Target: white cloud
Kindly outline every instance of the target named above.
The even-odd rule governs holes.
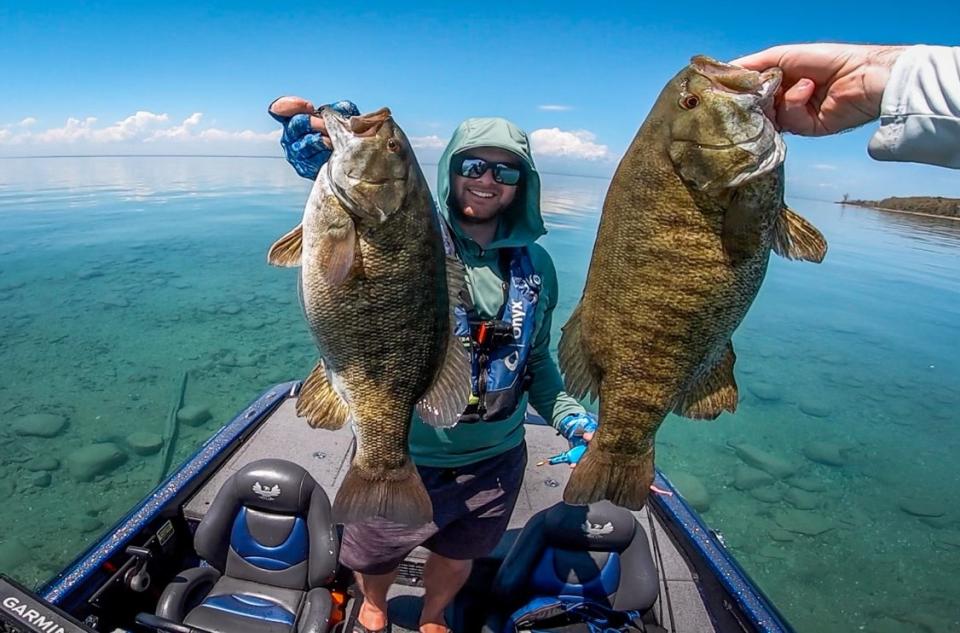
[[[838,167],[831,164],[819,163],[817,164],[813,164],[812,167],[814,169],[826,171],[834,171],[838,169]]]
[[[59,128],[51,128],[35,134],[31,133],[19,135],[22,139],[42,143],[74,143],[80,141],[86,141],[96,143],[106,143],[133,140],[152,128],[168,120],[168,114],[157,114],[146,111],[139,111],[124,119],[104,128],[95,128],[96,117],[88,117],[82,120],[73,117],[69,118],[64,126]]]
[[[414,149],[442,149],[446,146],[447,141],[437,135],[419,136],[408,137]]]
[[[573,107],[568,105],[554,104],[545,104],[537,106],[539,110],[544,111],[569,111],[573,109]]]
[[[530,136],[535,153],[540,155],[569,157],[590,160],[597,160],[609,158],[609,148],[605,145],[595,143],[596,135],[586,130],[565,131],[558,128],[544,128],[533,131]]]
[[[182,122],[180,125],[155,131],[148,137],[144,139],[144,142],[151,142],[160,139],[181,139],[190,137],[192,128],[196,127],[199,123],[203,114],[198,112],[193,114]]]
[[[14,133],[10,131],[11,125],[7,125],[0,129],[0,144],[79,144],[93,146],[115,143],[202,142],[261,142],[276,141],[281,133],[279,129],[261,133],[250,130],[231,131],[214,128],[201,129],[203,113],[195,112],[177,125],[169,125],[169,115],[165,113],[158,114],[148,111],[139,111],[107,127],[97,127],[97,117],[68,118],[63,126],[39,131],[25,130]],[[32,126],[37,120],[28,116],[17,125],[22,128]]]

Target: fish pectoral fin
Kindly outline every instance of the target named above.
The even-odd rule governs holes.
[[[454,312],[455,307],[461,303],[460,294],[466,291],[465,269],[461,261],[454,256],[447,256],[445,260],[450,334],[442,363],[435,376],[434,382],[416,405],[416,411],[426,424],[434,427],[447,428],[454,426],[467,405],[470,396],[471,374],[471,367],[469,354],[454,333],[456,326]]]
[[[350,417],[350,407],[333,388],[329,381],[325,367],[321,360],[302,385],[296,406],[296,412],[299,417],[305,417],[310,427],[330,430],[340,429]]]
[[[296,267],[301,265],[302,245],[302,224],[298,224],[295,228],[283,236],[272,245],[269,250],[267,259],[269,264],[280,267]]]
[[[470,396],[471,374],[469,357],[464,347],[456,337],[451,336],[448,340],[443,362],[436,375],[433,383],[416,405],[416,410],[421,419],[431,427],[448,428],[456,425],[459,417],[466,407]]]
[[[824,259],[827,251],[827,243],[821,232],[805,219],[785,206],[775,222],[772,248],[774,252],[781,256],[789,259],[809,261],[819,263]]]
[[[732,347],[732,343],[728,342],[726,352],[717,365],[696,384],[690,390],[680,401],[674,411],[679,415],[694,419],[715,419],[724,411],[735,412],[738,401],[738,390],[733,371],[736,357]]]
[[[591,400],[596,400],[599,392],[599,372],[588,356],[582,340],[582,304],[580,302],[563,328],[558,348],[558,357],[561,370],[564,375],[565,388],[568,394],[577,399],[584,399],[589,393]]]
[[[346,280],[353,268],[356,251],[356,230],[352,221],[348,221],[343,225],[328,229],[320,241],[320,262],[323,275],[329,285],[338,286]]]

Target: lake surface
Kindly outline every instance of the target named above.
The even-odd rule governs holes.
[[[296,270],[270,268],[264,261],[268,246],[297,223],[310,185],[277,159],[183,158],[0,159],[0,498],[0,570],[35,585],[55,574],[162,478],[165,452],[174,466],[259,393],[274,383],[306,377],[316,355],[297,303]],[[823,265],[772,259],[764,288],[734,339],[742,404],[737,412],[707,423],[670,417],[659,431],[657,461],[724,539],[743,565],[799,631],[960,631],[960,415],[960,222],[880,212],[788,197],[790,204],[825,233],[831,247]],[[607,180],[546,174],[542,202],[550,233],[541,241],[554,256],[562,284],[553,344],[582,289]],[[161,446],[185,376],[184,406],[194,411],[172,447]]]

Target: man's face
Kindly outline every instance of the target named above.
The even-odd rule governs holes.
[[[493,179],[493,169],[489,168],[478,178],[468,178],[455,173],[452,177],[452,189],[455,200],[463,216],[468,222],[481,223],[493,219],[513,202],[518,186],[498,183]],[[460,154],[483,159],[491,163],[504,163],[520,167],[522,161],[517,155],[503,149],[487,147],[478,147],[466,150]]]

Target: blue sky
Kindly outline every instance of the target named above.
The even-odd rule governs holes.
[[[857,4],[642,2],[450,2],[409,5],[376,2],[292,3],[258,2],[62,3],[5,2],[0,7],[0,155],[119,153],[197,153],[278,154],[275,123],[264,114],[267,103],[280,94],[299,94],[320,102],[349,97],[366,110],[389,106],[408,135],[418,140],[420,160],[430,162],[459,120],[469,116],[497,115],[509,117],[531,133],[539,129],[541,168],[577,173],[610,174],[666,81],[696,53],[727,59],[779,43],[807,41],[956,44],[956,2],[916,2],[911,5]],[[928,167],[877,164],[865,156],[871,126],[831,139],[788,139],[789,187],[798,194],[835,199],[841,191],[860,196],[930,193],[960,196],[960,180],[955,172]]]

